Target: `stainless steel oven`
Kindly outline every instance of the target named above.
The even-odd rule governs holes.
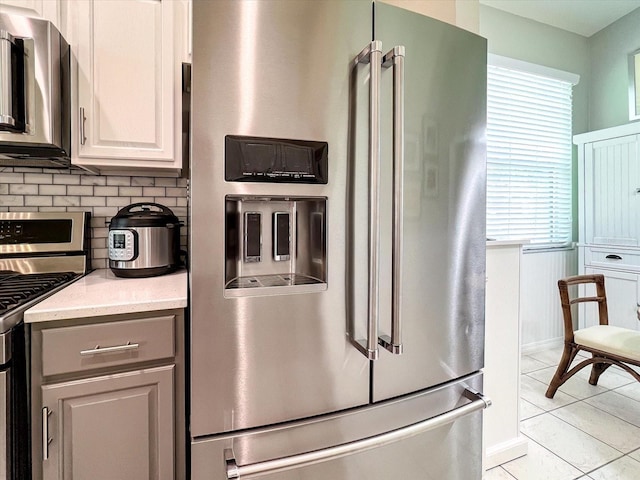
[[[23,322],[23,314],[27,309],[86,273],[90,264],[88,227],[89,215],[85,213],[0,212],[0,479],[31,479],[29,410],[30,398],[28,385],[29,369],[29,337]]]

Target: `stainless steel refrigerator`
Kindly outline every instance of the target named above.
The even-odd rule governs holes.
[[[380,2],[299,0],[225,1],[193,1],[190,245],[191,364],[190,391],[191,479],[256,478],[286,480],[481,479],[482,442],[482,377],[484,336],[486,41],[471,32]]]

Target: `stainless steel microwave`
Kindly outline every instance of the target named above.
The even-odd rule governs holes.
[[[70,53],[68,44],[52,23],[42,19],[2,13],[0,17],[0,166],[68,166],[70,159]]]

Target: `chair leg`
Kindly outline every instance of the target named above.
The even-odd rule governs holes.
[[[591,376],[590,374],[589,384],[596,386],[600,376],[605,370],[612,365],[608,363],[594,363],[592,367]]]
[[[556,371],[545,394],[546,398],[553,398],[557,390],[568,378],[566,374],[569,368],[578,351],[573,345],[565,344],[562,356]]]

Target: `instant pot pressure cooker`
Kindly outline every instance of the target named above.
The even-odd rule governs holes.
[[[180,228],[182,224],[169,208],[156,203],[143,203],[132,204],[121,209],[112,219],[109,226],[108,244],[109,266],[115,275],[119,277],[147,277],[160,275],[172,272],[180,265]]]

